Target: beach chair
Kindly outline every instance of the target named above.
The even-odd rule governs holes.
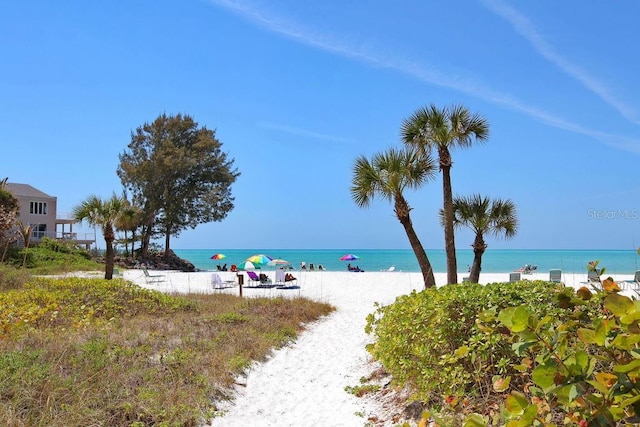
[[[600,290],[602,289],[602,284],[598,270],[588,270],[587,275],[587,283],[594,288]]]
[[[273,283],[271,279],[264,273],[260,273],[258,277],[259,277],[260,286],[265,287],[269,287],[273,286]]]
[[[226,287],[220,276],[215,273],[211,275],[211,283],[212,287],[214,290],[218,289],[223,289]]]
[[[633,279],[629,280],[625,280],[618,283],[621,288],[627,290],[634,290],[637,294],[640,290],[640,270],[637,270],[634,275]]]
[[[146,283],[149,284],[154,284],[158,283],[163,282],[166,280],[166,275],[153,275],[149,273],[146,267],[142,268],[144,274]]]
[[[248,281],[248,287],[257,287],[260,283],[260,279],[258,275],[253,271],[247,271]]]
[[[549,275],[549,281],[555,283],[562,283],[562,271],[559,269],[551,269]]]
[[[275,284],[279,289],[294,289],[298,288],[297,283],[297,278],[290,273],[286,273],[283,269],[279,269],[276,271]]]
[[[511,272],[509,276],[509,283],[512,283],[517,282],[521,280],[521,273],[519,272]]]

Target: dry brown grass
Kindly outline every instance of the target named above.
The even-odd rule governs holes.
[[[192,295],[170,298],[165,311],[157,307],[158,299],[153,300],[153,309],[145,310],[150,304],[144,301],[145,296],[136,295],[136,301],[122,299],[114,317],[110,311],[114,303],[99,284],[106,282],[98,279],[85,279],[87,288],[96,287],[96,293],[91,299],[92,317],[60,319],[61,314],[49,325],[40,319],[37,327],[20,327],[0,340],[0,425],[61,427],[80,426],[199,426],[210,418],[218,403],[227,398],[229,389],[239,374],[255,360],[264,360],[274,348],[282,346],[293,340],[305,325],[333,311],[331,306],[301,298],[287,299],[244,299],[229,295]],[[83,312],[77,308],[62,311],[67,314]],[[108,300],[108,307],[99,307],[103,300]],[[136,307],[129,312],[126,307]]]

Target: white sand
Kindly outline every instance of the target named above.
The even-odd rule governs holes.
[[[367,315],[375,310],[374,303],[389,305],[400,295],[423,289],[422,275],[418,273],[388,272],[309,272],[293,271],[298,280],[299,288],[286,290],[243,288],[244,297],[269,296],[301,296],[331,304],[337,308],[334,313],[312,325],[292,344],[275,352],[266,363],[254,364],[246,377],[239,379],[235,400],[224,407],[225,415],[212,420],[211,427],[256,426],[299,426],[303,425],[361,427],[372,417],[382,420],[370,425],[383,426],[398,425],[385,418],[389,415],[379,402],[364,398],[357,398],[345,391],[345,387],[360,385],[360,378],[368,376],[376,367],[364,347],[372,340],[364,331]],[[142,270],[128,270],[123,272],[124,277],[146,287],[169,292],[227,292],[238,294],[238,287],[214,291],[210,284],[211,273],[166,273],[166,281],[147,285]],[[562,278],[565,284],[579,288],[586,279],[586,274],[564,274]],[[509,273],[481,274],[480,283],[508,281]],[[550,278],[547,272],[521,276],[529,280]],[[235,273],[221,272],[222,280],[235,280]],[[446,274],[440,273],[436,275],[437,285],[446,283]],[[615,280],[632,280],[630,275],[614,275]],[[150,274],[164,274],[156,270]],[[460,281],[467,274],[459,274]],[[273,279],[274,271],[267,273]]]

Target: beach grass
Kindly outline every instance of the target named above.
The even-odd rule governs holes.
[[[229,391],[240,374],[254,362],[266,359],[271,351],[292,341],[305,325],[334,311],[330,305],[303,298],[242,298],[227,294],[190,294],[178,296],[145,289],[120,279],[110,281],[78,277],[59,279],[32,277],[19,270],[11,271],[5,267],[0,275],[0,353],[0,425],[15,426],[196,426],[205,424],[218,408],[218,404],[228,398]]]
[[[44,239],[43,243],[37,246],[25,248],[9,248],[3,256],[3,262],[0,266],[7,265],[27,270],[32,274],[40,274],[44,275],[59,274],[75,271],[104,271],[105,266],[94,259],[89,251],[75,247],[71,242],[60,241],[49,239]]]

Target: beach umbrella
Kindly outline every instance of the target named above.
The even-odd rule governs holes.
[[[239,264],[238,263],[237,269],[240,270],[245,270],[243,271],[251,270],[260,269],[260,267],[256,265],[249,261],[245,261]]]
[[[217,260],[226,258],[226,255],[221,253],[217,253],[210,257],[210,258],[214,260]]]
[[[339,259],[342,261],[351,261],[359,259],[359,257],[353,254],[346,254]]]
[[[273,259],[266,264],[268,266],[284,266],[292,264],[288,261],[283,259],[278,259],[280,258],[276,259]]]
[[[263,254],[257,254],[247,258],[247,261],[249,261],[255,265],[265,265],[270,262],[273,258],[267,255]]]

